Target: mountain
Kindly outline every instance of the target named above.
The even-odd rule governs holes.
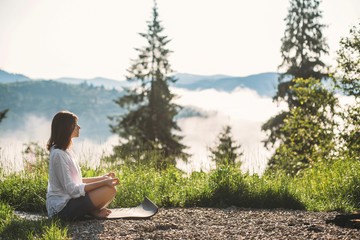
[[[20,82],[25,81],[30,81],[31,79],[21,74],[15,74],[9,73],[0,69],[0,83]]]
[[[203,77],[197,76],[197,80],[191,82],[187,80],[183,81],[182,80],[181,76],[177,77],[180,79],[174,84],[175,87],[184,88],[191,90],[197,90],[210,89],[210,88],[218,90],[230,92],[234,90],[239,87],[242,88],[248,88],[256,91],[259,95],[264,96],[272,97],[276,94],[279,74],[274,72],[270,72],[242,77],[227,77],[229,76],[221,77],[221,75],[218,77]]]
[[[79,117],[79,122],[83,127],[82,136],[95,140],[98,139],[102,140],[111,135],[109,126],[110,122],[107,117],[122,114],[126,111],[117,105],[112,101],[118,98],[124,94],[121,88],[130,86],[129,82],[102,78],[85,79],[71,78],[61,78],[53,80],[34,80],[20,74],[13,74],[0,70],[0,111],[6,109],[10,109],[6,118],[0,123],[0,135],[17,131],[28,127],[29,116],[33,116],[46,119],[50,121],[55,113],[61,110],[68,110],[76,113]],[[238,87],[245,87],[257,91],[260,95],[272,97],[275,93],[278,75],[277,73],[265,73],[243,77],[233,77],[225,75],[219,75],[207,76],[187,74],[182,73],[174,76],[179,80],[172,86],[195,90],[213,88],[217,90],[226,91],[232,91]],[[202,117],[206,117],[208,113],[186,106],[176,115],[176,119],[197,116]]]
[[[84,127],[82,132],[84,137],[91,138],[105,138],[111,135],[109,127],[110,122],[107,117],[123,113],[124,111],[112,101],[124,94],[116,90],[109,90],[99,87],[95,87],[87,84],[71,85],[48,80],[46,81],[29,81],[0,84],[0,109],[10,109],[5,118],[0,125],[0,135],[17,131],[22,130],[30,125],[26,122],[35,117],[40,118],[44,118],[50,121],[56,112],[63,110],[68,110],[75,113],[79,118],[79,124]]]
[[[183,85],[192,84],[199,81],[208,80],[215,80],[231,77],[227,75],[212,75],[210,76],[198,75],[183,73],[179,73],[174,75],[174,76],[178,81],[175,83],[178,84]]]
[[[85,84],[101,87],[103,87],[107,89],[111,89],[116,88],[114,89],[120,90],[125,87],[129,87],[131,85],[126,81],[121,81],[110,79],[99,77],[90,79],[68,78],[62,78],[54,79],[54,81],[70,84],[78,84],[87,83]]]
[[[105,139],[111,135],[109,125],[111,123],[108,117],[118,115],[125,113],[125,109],[120,108],[113,100],[117,99],[125,93],[116,89],[109,89],[88,84],[86,81],[79,84],[70,84],[49,80],[38,80],[36,81],[28,81],[8,83],[0,83],[0,110],[9,109],[5,119],[3,119],[0,125],[0,136],[12,133],[18,131],[31,131],[29,121],[36,120],[41,118],[50,121],[56,112],[63,110],[68,110],[75,113],[79,118],[79,123],[82,127],[82,137],[89,138],[95,141],[100,141]],[[206,113],[200,111],[200,110],[188,107],[185,107],[177,114],[176,119],[196,116],[201,117],[206,117]],[[44,124],[40,120],[38,124]]]
[[[275,95],[277,88],[279,74],[274,72],[269,72],[267,73],[263,73],[241,77],[236,77],[225,75],[214,75],[210,76],[189,74],[185,73],[178,73],[173,76],[178,80],[171,86],[192,90],[215,89],[221,91],[225,91],[232,92],[236,87],[244,88],[248,88],[256,91],[261,96],[273,97]],[[58,78],[53,80],[53,81],[70,84],[81,84],[85,83],[91,86],[98,87],[102,87],[106,89],[114,89],[121,90],[125,87],[131,87],[132,83],[124,80],[120,81],[106,78],[99,77],[90,79],[84,79],[67,77],[65,78]],[[26,81],[33,80],[21,74],[13,74],[0,70],[0,83],[5,83]],[[45,79],[37,79],[40,81]]]

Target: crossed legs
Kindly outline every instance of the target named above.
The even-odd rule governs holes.
[[[112,211],[106,208],[111,202],[114,198],[116,194],[116,188],[114,187],[108,186],[104,186],[93,190],[88,193],[90,198],[92,202],[96,208],[92,213],[95,217],[104,217],[108,216],[111,212]]]

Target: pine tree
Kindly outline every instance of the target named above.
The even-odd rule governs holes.
[[[237,162],[235,161],[238,160],[243,154],[244,153],[238,151],[241,147],[242,146],[236,144],[231,135],[231,127],[229,126],[225,126],[222,132],[218,135],[217,144],[215,147],[209,149],[211,153],[210,157],[212,161],[215,161],[217,167],[230,165],[231,166],[236,166]]]
[[[165,47],[170,41],[167,36],[161,35],[163,29],[158,18],[156,1],[153,8],[153,17],[151,21],[148,21],[148,28],[147,33],[140,33],[140,36],[146,39],[147,46],[140,48],[135,48],[138,53],[138,58],[134,60],[128,71],[127,80],[134,82],[141,82],[140,86],[133,89],[125,89],[126,94],[115,101],[121,108],[126,108],[128,112],[124,115],[115,117],[109,117],[111,120],[116,121],[116,125],[110,125],[112,132],[118,134],[124,141],[114,148],[115,154],[120,157],[125,157],[131,155],[137,155],[137,161],[148,159],[145,154],[156,152],[162,155],[162,162],[157,162],[156,165],[163,167],[169,164],[175,164],[177,156],[186,161],[187,154],[182,151],[187,147],[180,143],[182,137],[173,133],[181,130],[174,119],[181,107],[171,102],[176,96],[169,91],[169,83],[174,83],[176,79],[168,75],[173,72],[170,66],[168,59],[171,51]]]
[[[284,123],[284,119],[291,114],[291,109],[300,106],[298,98],[292,88],[294,83],[293,79],[301,78],[306,79],[312,78],[319,79],[323,79],[326,75],[323,71],[325,65],[321,60],[321,56],[328,53],[328,46],[324,37],[322,31],[326,26],[319,22],[322,17],[322,13],[319,9],[320,0],[290,0],[290,6],[287,17],[285,18],[286,24],[286,28],[282,40],[281,53],[283,61],[278,69],[285,69],[285,72],[281,73],[279,77],[279,81],[277,93],[274,97],[274,101],[286,100],[289,107],[289,111],[284,111],[268,120],[262,127],[262,130],[271,132],[268,139],[264,141],[266,147],[270,142],[273,146],[279,140],[286,138],[280,130]]]

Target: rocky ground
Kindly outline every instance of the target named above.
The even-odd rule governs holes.
[[[126,220],[122,219],[112,220],[98,220],[94,219],[90,220],[74,222],[70,224],[68,234],[73,239],[360,239],[360,230],[352,228],[340,227],[331,223],[326,223],[326,220],[333,219],[339,213],[333,212],[313,212],[277,209],[270,210],[246,209],[232,207],[227,209],[205,208],[165,208],[159,209],[159,213],[150,219],[144,220]]]

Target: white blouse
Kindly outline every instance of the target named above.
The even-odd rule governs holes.
[[[74,161],[72,156],[69,150],[64,151],[53,147],[50,152],[49,169],[49,177],[47,193],[46,198],[46,205],[49,219],[57,213],[61,211],[66,205],[70,199],[77,198],[81,196],[85,196],[85,190],[84,192],[85,185],[82,181],[81,169],[76,161]]]

